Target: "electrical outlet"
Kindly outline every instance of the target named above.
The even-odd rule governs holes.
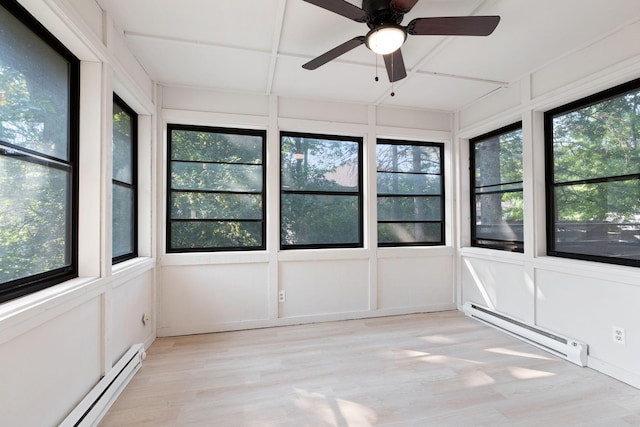
[[[282,290],[280,290],[278,296],[278,300],[281,304],[282,303],[286,302],[286,291]]]
[[[616,343],[621,344],[625,344],[626,343],[625,330],[624,328],[616,326],[612,326],[613,337],[613,341]]]

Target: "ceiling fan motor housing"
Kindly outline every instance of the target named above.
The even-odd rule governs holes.
[[[374,29],[385,24],[394,24],[398,25],[403,21],[404,13],[394,10],[391,6],[390,0],[363,0],[362,9],[367,12],[369,16],[366,22],[370,29]]]

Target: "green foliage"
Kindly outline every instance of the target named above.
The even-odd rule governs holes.
[[[622,95],[555,117],[553,123],[554,182],[568,184],[556,188],[556,207],[558,220],[575,221],[589,221],[636,222],[640,221],[640,181],[631,175],[640,174],[640,144],[638,131],[640,127],[640,90]],[[620,177],[617,183],[607,183],[597,182],[597,178]]]
[[[0,283],[4,283],[66,266],[69,262],[68,255],[67,229],[68,203],[67,194],[70,176],[69,172],[35,163],[23,152],[5,147],[0,158]],[[52,104],[48,98],[39,96],[41,92],[30,90],[30,83],[22,73],[0,62],[0,142],[9,143],[15,146],[39,151],[51,155],[59,155],[66,152],[66,145],[44,140],[49,117],[54,113]]]
[[[68,174],[61,171],[36,165],[31,163],[2,156],[0,160],[0,283],[6,282],[62,267],[67,265],[66,252],[64,219],[66,215],[66,197]]]

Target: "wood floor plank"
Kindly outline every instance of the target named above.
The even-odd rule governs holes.
[[[151,347],[141,369],[102,421],[100,427],[127,426],[321,427],[495,426],[640,426],[640,391],[587,368],[578,367],[471,319],[456,311],[445,312],[158,339]]]

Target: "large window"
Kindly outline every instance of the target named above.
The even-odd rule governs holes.
[[[0,9],[0,303],[54,285],[77,275],[77,179],[78,103],[79,64],[77,59],[23,9],[14,1],[4,1]]]
[[[640,79],[559,108],[545,114],[547,161],[547,207],[548,251],[550,255],[626,265],[640,266]]]
[[[377,186],[378,246],[444,245],[444,185],[443,162],[443,144],[420,142],[401,141],[380,139],[377,143],[376,153],[377,157]]]
[[[471,242],[473,246],[523,252],[523,197],[522,128],[521,123],[516,123],[470,140],[471,186]]]
[[[249,250],[265,249],[265,219],[266,215],[265,196],[265,170],[264,165],[266,131],[261,131],[176,125],[169,124],[168,129],[168,153],[167,252]]]
[[[118,97],[114,94],[113,111],[113,135],[112,140],[113,168],[112,193],[112,255],[114,264],[137,256],[137,114]]]
[[[291,133],[281,133],[281,249],[311,248],[363,247],[362,205],[362,139],[334,136]]]

